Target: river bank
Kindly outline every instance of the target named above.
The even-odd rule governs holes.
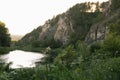
[[[14,50],[14,48],[12,47],[0,47],[0,54],[5,54],[9,52],[10,51]]]

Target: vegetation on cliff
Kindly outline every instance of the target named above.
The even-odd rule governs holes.
[[[74,44],[79,40],[85,41],[84,40],[86,36],[89,31],[90,27],[95,23],[102,20],[104,17],[102,11],[104,7],[102,3],[101,5],[98,1],[97,3],[85,2],[87,3],[83,3],[77,4],[71,8],[66,12],[62,14],[60,14],[55,17],[53,17],[53,19],[46,21],[46,23],[42,26],[40,26],[36,29],[35,29],[30,33],[24,36],[18,43],[19,46],[23,46],[36,47],[48,47],[48,46],[53,48],[57,48],[63,46],[65,46],[67,44]],[[95,9],[93,9],[93,6],[95,6]],[[60,28],[61,27],[63,28]],[[62,37],[59,37],[60,36]]]
[[[10,70],[8,66],[4,68],[5,64],[3,63],[1,63],[0,68],[0,80],[120,80],[120,29],[120,16],[114,16],[112,15],[116,13],[114,12],[119,12],[117,8],[114,9],[118,11],[113,12],[109,12],[110,15],[105,17],[106,16],[103,16],[101,12],[100,13],[97,7],[96,11],[98,12],[89,13],[87,12],[83,12],[86,9],[83,9],[86,3],[85,4],[77,5],[78,6],[77,8],[73,7],[69,10],[72,11],[70,15],[71,15],[70,20],[73,20],[73,25],[74,30],[78,30],[78,32],[74,34],[79,34],[79,30],[82,29],[84,32],[84,28],[86,32],[87,32],[92,24],[96,24],[97,22],[101,23],[101,21],[107,22],[106,23],[107,28],[108,26],[109,31],[106,35],[105,39],[102,41],[93,41],[95,42],[88,45],[83,41],[84,37],[80,38],[78,38],[81,34],[74,39],[74,38],[76,35],[73,36],[73,41],[72,43],[65,46],[59,47],[60,48],[50,50],[49,55],[48,53],[49,57],[44,58],[44,64],[37,65],[36,67],[32,68],[24,68],[12,70]],[[40,46],[41,48],[41,45],[39,45],[39,40],[37,43],[35,39],[34,41],[35,41],[32,45],[32,47],[37,48]],[[73,15],[73,13],[79,11],[79,7],[83,7],[81,12],[80,13],[76,13],[76,15]],[[23,41],[23,45],[21,43],[22,46],[26,46]],[[29,34],[34,34],[32,33],[30,33],[25,36],[30,36]],[[113,5],[119,5],[120,3],[117,3]],[[32,40],[29,39],[30,41],[32,44]],[[82,34],[85,36],[86,33]],[[19,46],[20,43],[16,44]],[[81,26],[81,25],[84,27],[83,29]],[[29,38],[31,37],[27,37],[26,39]],[[56,43],[52,43],[52,44],[56,44],[57,45]],[[83,20],[79,20],[79,18],[81,19]],[[74,21],[75,19],[76,21],[75,23]],[[90,17],[91,19],[91,20],[89,19]],[[54,24],[53,22],[52,26]],[[44,45],[46,44],[44,43],[43,43]],[[73,9],[74,8],[75,8],[75,10]],[[78,16],[76,17],[73,16]],[[94,18],[91,17],[96,17]],[[110,17],[115,17],[113,18]],[[34,33],[37,34],[35,36],[38,34]]]

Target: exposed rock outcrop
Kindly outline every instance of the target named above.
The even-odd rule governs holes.
[[[90,30],[87,35],[85,39],[85,42],[88,43],[92,43],[98,41],[103,41],[106,37],[107,33],[109,32],[108,25],[110,22],[120,17],[120,9],[118,9],[118,10],[110,15],[108,16],[110,17],[106,16],[105,19],[93,25],[90,29]]]
[[[68,15],[66,14],[61,15],[63,16],[59,16],[57,22],[56,20],[55,22],[56,18],[51,19],[53,20],[48,20],[42,27],[41,26],[42,30],[39,35],[39,40],[42,41],[48,39],[50,39],[55,38],[53,39],[57,41],[58,40],[62,42],[64,43],[62,44],[67,44],[69,41],[70,33],[74,32],[73,31],[72,27],[72,23],[70,21],[66,16]],[[50,24],[53,22],[53,25]]]
[[[70,38],[70,34],[74,31],[73,28],[72,23],[68,16],[68,13],[65,13],[61,14],[57,16],[50,20],[47,20],[44,25],[40,26],[36,29],[35,29],[30,33],[29,33],[22,38],[19,42],[19,43],[30,44],[31,44],[31,42],[39,41],[41,42],[53,40],[62,42],[63,45],[67,44],[68,42],[69,44]]]
[[[87,44],[92,43],[96,41],[103,41],[105,39],[106,35],[107,34],[109,30],[108,27],[108,23],[115,19],[115,18],[119,17],[120,11],[120,10],[116,10],[116,12],[110,13],[110,8],[111,2],[109,2],[109,5],[108,4],[108,2],[104,3],[107,4],[108,6],[106,8],[107,9],[101,8],[99,5],[98,7],[103,10],[103,13],[98,11],[99,12],[87,12],[88,10],[88,8],[85,12],[85,8],[83,8],[83,2],[82,4],[78,4],[69,9],[68,11],[62,14],[57,15],[57,16],[50,20],[47,20],[45,24],[41,26],[40,26],[36,29],[24,36],[19,42],[19,43],[23,43],[25,45],[31,44],[38,41],[38,44],[49,42],[55,43],[50,40],[61,41],[63,45],[68,44],[70,41],[73,45],[74,44],[79,40],[84,40]],[[104,18],[102,20],[98,18],[102,16],[102,18],[104,13]],[[89,6],[90,3],[84,3],[84,6],[87,5]],[[51,45],[50,43],[49,45]]]

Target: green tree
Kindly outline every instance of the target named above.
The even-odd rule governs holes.
[[[98,1],[96,4],[95,2],[96,7],[95,12],[100,12],[100,3]]]
[[[114,23],[111,23],[109,28],[110,30],[110,35],[112,33],[116,35],[120,35],[120,19],[118,20]]]
[[[71,62],[75,62],[74,61],[77,56],[77,54],[73,46],[74,45],[70,45],[64,49],[56,58],[56,62],[59,63],[61,63],[68,67],[71,67],[69,66],[73,63]]]
[[[103,56],[103,54],[107,57],[120,57],[120,25],[119,27],[120,23],[120,20],[118,20],[114,22],[109,25],[109,33],[106,38],[104,42],[103,41],[103,46],[102,44],[100,51],[98,48],[98,53],[101,53]]]
[[[113,11],[119,8],[120,8],[120,0],[111,0],[111,4],[112,2],[111,7],[112,12]]]
[[[104,50],[105,50],[109,51],[112,55],[110,56],[115,57],[119,57],[120,55],[120,20],[118,20],[114,23],[111,23],[109,27],[109,32],[108,36],[104,42]]]
[[[8,29],[6,28],[4,23],[2,22],[0,22],[0,46],[5,47],[9,47],[10,45],[11,40],[10,35],[8,32]]]
[[[102,52],[103,51],[107,52],[106,51],[110,53],[108,55],[111,57],[119,57],[120,55],[120,36],[117,36],[113,34],[110,34],[104,42],[103,48]]]

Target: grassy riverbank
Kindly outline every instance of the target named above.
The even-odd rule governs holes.
[[[13,48],[20,50],[33,52],[38,52],[43,53],[45,50],[45,48],[41,47],[36,47],[28,46],[18,47],[20,46],[16,46]]]
[[[111,51],[108,50],[108,48],[112,48],[110,50],[113,48],[104,45],[112,44],[110,43],[97,43],[90,46],[92,47],[89,47],[85,44],[81,42],[78,42],[76,46],[72,45],[70,45],[61,50],[56,50],[59,52],[52,52],[52,56],[53,60],[51,61],[50,62],[51,58],[46,58],[46,63],[44,64],[38,64],[36,67],[32,68],[28,68],[14,69],[14,70],[9,68],[9,65],[4,65],[6,64],[1,63],[0,68],[0,80],[119,80],[120,78],[120,58],[119,54],[115,54],[115,56],[113,56],[113,50]],[[56,55],[53,59],[53,54],[55,55],[56,53]]]
[[[23,44],[20,44],[16,46],[18,47],[15,46],[16,49],[19,49],[31,51],[42,51],[42,47],[43,49],[43,50],[48,52],[48,56],[43,59],[44,62],[37,63],[37,66],[33,68],[26,68],[12,69],[8,66],[10,66],[10,64],[6,64],[1,61],[0,64],[0,80],[120,80],[120,15],[117,20],[117,17],[116,17],[111,21],[104,26],[108,26],[109,31],[107,35],[105,36],[105,40],[101,41],[102,42],[96,40],[92,43],[88,44],[84,43],[84,41],[80,41],[76,38],[81,35],[74,36],[73,34],[73,42],[63,47],[59,47],[55,44],[54,46],[54,41],[50,41],[50,44],[46,46],[46,42],[48,42],[48,40],[47,39],[44,43],[34,42],[32,43],[32,40],[29,40],[32,38],[25,38],[25,40],[23,40]],[[115,3],[113,4],[111,10],[120,8],[119,1],[120,0],[110,0]],[[77,18],[85,17],[82,15],[81,17],[74,18],[77,20],[78,28],[81,21],[85,22],[85,20],[80,20],[80,22]],[[10,48],[0,48],[2,54],[5,51],[9,51]],[[51,46],[51,50],[44,50],[44,49],[49,46]],[[95,37],[97,35],[96,28],[95,29]],[[35,40],[39,40],[35,38],[34,37],[35,35],[33,35],[33,38]],[[77,11],[81,11],[78,9],[76,9],[75,12]],[[82,7],[84,6],[82,3],[82,6],[78,6],[78,7]],[[28,42],[28,41],[30,42],[26,45],[25,43]],[[86,20],[87,23],[89,23],[89,19],[88,21]],[[109,20],[105,19],[105,22]],[[79,29],[78,32],[80,33]],[[100,18],[100,16],[97,17]],[[104,23],[104,21],[101,22]],[[87,26],[86,23],[85,26]],[[98,9],[97,12],[98,14]],[[116,11],[111,11],[114,12]],[[75,15],[78,16],[80,15]],[[31,42],[32,44],[30,45]],[[55,47],[57,48],[52,48]]]
[[[0,47],[0,54],[5,54],[9,52],[10,51],[14,50],[14,48],[8,47]]]

